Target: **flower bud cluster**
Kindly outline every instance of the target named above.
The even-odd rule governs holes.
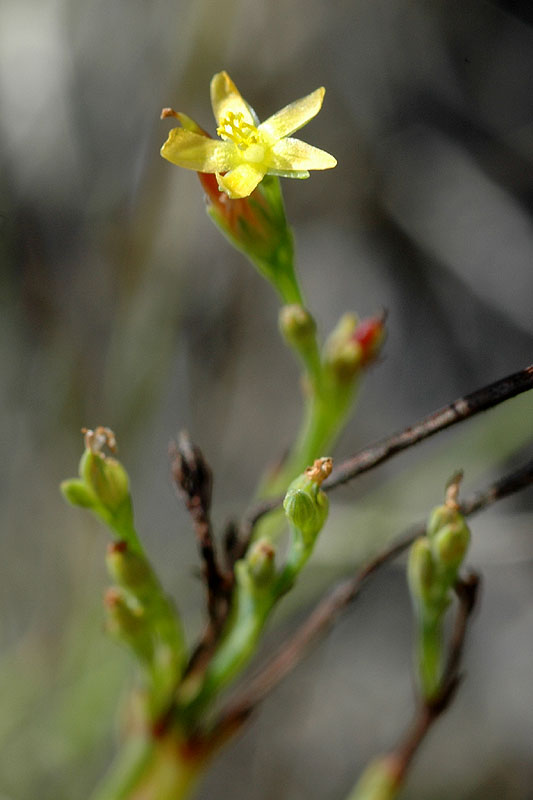
[[[107,613],[107,628],[109,633],[129,645],[141,660],[150,664],[155,653],[154,629],[157,616],[154,612],[159,592],[158,582],[144,554],[130,550],[126,541],[120,540],[109,544],[106,556],[106,562],[109,574],[117,585],[107,590],[105,597],[105,605]]]
[[[445,503],[435,508],[429,518],[425,536],[416,540],[411,547],[408,564],[408,580],[410,592],[419,627],[417,647],[418,657],[418,669],[424,696],[429,700],[438,693],[443,667],[443,619],[451,600],[451,593],[457,580],[458,572],[469,546],[470,532],[457,502],[457,494],[460,476],[456,476],[451,482]]]
[[[83,429],[85,448],[79,464],[79,478],[64,481],[61,485],[61,489],[67,501],[73,505],[89,509],[111,527],[120,538],[127,538],[132,528],[133,518],[128,475],[122,464],[111,455],[106,454],[106,448],[113,455],[116,451],[116,440],[112,431],[108,428],[99,425],[95,430]]]
[[[107,591],[105,598],[108,632],[131,649],[150,675],[152,684],[150,713],[156,714],[167,700],[184,666],[185,646],[179,617],[163,590],[145,554],[134,527],[128,476],[124,468],[114,457],[116,450],[116,438],[109,428],[99,427],[94,430],[83,429],[85,448],[80,461],[78,478],[65,481],[61,486],[64,496],[70,503],[90,510],[112,530],[115,540],[109,545],[106,558],[109,574],[116,584]]]
[[[427,608],[436,611],[448,605],[448,596],[457,578],[457,574],[466,554],[470,540],[470,532],[465,520],[458,507],[447,504],[435,507],[429,518],[426,535],[415,542],[411,548],[408,573],[410,589],[414,599],[423,603]]]

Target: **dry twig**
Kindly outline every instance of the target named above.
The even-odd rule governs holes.
[[[449,427],[497,405],[533,387],[533,364],[522,370],[473,392],[440,409],[414,425],[363,450],[340,464],[324,484],[324,490],[336,487],[377,466],[394,455]]]
[[[218,562],[210,519],[210,512],[212,489],[212,473],[199,448],[191,442],[186,432],[180,432],[177,447],[173,442],[170,447],[171,471],[178,491],[184,500],[192,519],[203,565],[202,571],[207,591],[207,605],[212,637],[219,632],[227,613],[229,586],[229,582]]]

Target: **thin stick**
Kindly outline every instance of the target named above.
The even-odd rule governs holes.
[[[303,659],[312,643],[329,629],[343,610],[357,598],[366,580],[382,566],[401,554],[420,536],[425,533],[426,523],[422,522],[412,526],[361,568],[354,576],[343,581],[321,599],[304,622],[280,647],[277,653],[223,710],[219,724],[225,724],[225,720],[245,719],[259,702]],[[497,501],[533,484],[533,459],[526,465],[492,484],[485,490],[474,494],[461,503],[461,510],[465,517],[487,508]]]
[[[324,490],[330,489],[345,483],[358,475],[375,467],[396,454],[451,426],[493,407],[533,387],[533,364],[524,369],[469,394],[442,408],[410,427],[381,441],[374,445],[364,449],[351,458],[341,463],[332,473],[330,477],[323,485]]]
[[[357,476],[374,468],[398,453],[449,427],[533,388],[533,364],[524,369],[469,394],[440,409],[406,429],[360,451],[337,466],[322,487],[326,491],[348,482]],[[278,497],[267,499],[258,503],[245,514],[240,527],[240,540],[239,551],[241,555],[246,551],[255,526],[261,517],[281,505],[283,498]]]

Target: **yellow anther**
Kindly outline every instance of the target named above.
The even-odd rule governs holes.
[[[230,111],[226,115],[217,129],[217,134],[223,139],[233,141],[240,149],[244,149],[250,145],[259,143],[260,136],[257,128],[253,125],[245,121],[242,112],[235,113]]]

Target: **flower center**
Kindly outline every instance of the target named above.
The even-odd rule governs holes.
[[[253,125],[245,121],[244,116],[241,112],[236,112],[229,111],[223,119],[217,129],[217,133],[222,139],[232,141],[242,152],[245,159],[252,162],[260,162],[264,159],[265,149],[263,138],[259,130]]]
[[[258,129],[253,125],[246,122],[241,112],[235,113],[231,111],[226,114],[217,130],[217,134],[223,139],[233,141],[240,149],[244,149],[250,145],[258,144],[260,137]]]

